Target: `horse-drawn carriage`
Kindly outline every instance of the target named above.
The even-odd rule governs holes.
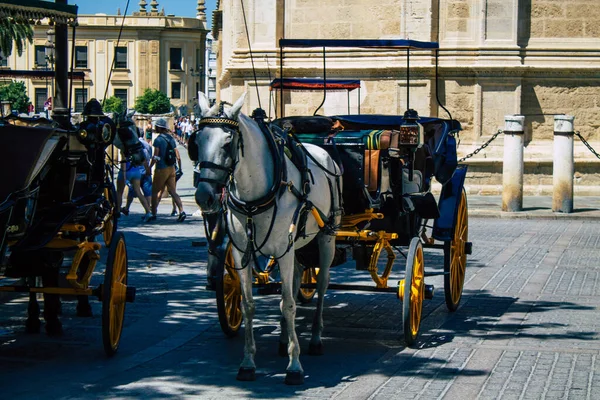
[[[192,137],[198,147],[190,146],[190,156],[200,161],[200,176],[196,199],[206,217],[209,242],[209,268],[213,268],[220,325],[226,334],[232,336],[238,332],[244,315],[246,326],[245,356],[237,377],[242,380],[254,379],[252,320],[254,309],[251,286],[260,292],[281,292],[283,297],[281,307],[283,315],[280,353],[290,356],[286,383],[295,384],[303,382],[303,372],[298,359],[298,342],[294,331],[295,297],[308,302],[318,289],[317,315],[314,319],[309,354],[322,354],[321,342],[323,297],[326,288],[396,293],[403,304],[403,329],[406,345],[414,345],[419,331],[423,301],[433,295],[433,286],[426,284],[424,264],[423,248],[433,247],[444,250],[444,291],[448,310],[456,311],[461,298],[466,266],[466,255],[470,253],[466,194],[463,187],[467,167],[457,165],[455,136],[461,128],[457,120],[420,116],[410,108],[402,115],[355,115],[283,117],[283,100],[280,118],[269,122],[262,110],[256,110],[250,118],[240,113],[243,97],[229,109],[216,106],[209,108],[205,98],[200,97],[200,130]],[[280,47],[323,47],[348,47],[400,49],[411,50],[437,50],[437,44],[402,40],[280,40]],[[329,284],[329,267],[345,264],[347,247],[351,248],[356,269],[368,271],[376,286]],[[394,248],[406,257],[404,276],[392,285],[392,271],[396,257]],[[430,190],[433,176],[442,186],[438,201]],[[379,258],[384,249],[387,255],[383,271],[379,272]],[[428,220],[433,220],[433,228],[429,233],[425,227]],[[280,62],[283,76],[283,48]]]
[[[105,151],[110,144],[115,144],[134,160],[144,160],[134,122],[121,117],[113,119],[104,116],[98,102],[94,98],[84,109],[85,120],[78,127],[69,130],[61,129],[55,122],[47,120],[6,118],[0,121],[0,138],[3,150],[0,160],[0,169],[4,171],[0,195],[0,274],[5,278],[0,290],[6,292],[28,292],[30,297],[26,326],[27,332],[40,332],[39,310],[35,294],[44,293],[44,315],[47,334],[59,334],[63,331],[58,316],[60,309],[59,295],[69,295],[78,297],[77,313],[81,316],[91,316],[91,309],[87,299],[92,295],[102,301],[102,327],[104,350],[110,356],[117,351],[122,329],[126,301],[133,301],[136,289],[127,285],[127,256],[125,238],[117,229],[116,197],[111,166],[106,161]],[[95,239],[101,234],[108,249],[104,283],[94,288],[90,287],[91,278],[100,257],[101,243]],[[66,272],[61,269],[66,258],[71,265]]]

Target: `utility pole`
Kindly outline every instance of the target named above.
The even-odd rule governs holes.
[[[55,49],[56,53],[55,66],[55,80],[56,86],[55,98],[52,99],[53,104],[52,111],[53,119],[57,121],[63,129],[70,129],[70,110],[67,108],[68,104],[69,87],[68,80],[68,31],[67,24],[63,23],[55,23]],[[55,0],[56,4],[68,5],[68,0]]]

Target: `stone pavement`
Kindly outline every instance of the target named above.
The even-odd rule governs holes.
[[[297,324],[306,378],[303,386],[289,387],[282,384],[287,360],[277,356],[279,309],[279,296],[256,296],[255,336],[257,341],[257,381],[241,382],[234,380],[243,352],[243,335],[229,339],[220,330],[213,292],[205,290],[206,248],[190,245],[204,237],[201,217],[193,217],[193,188],[179,181],[189,216],[183,224],[168,216],[171,204],[161,203],[157,223],[141,224],[142,209],[136,201],[129,216],[120,220],[120,230],[126,234],[129,263],[129,283],[137,288],[136,301],[127,305],[121,346],[116,356],[107,360],[102,351],[102,304],[92,300],[93,318],[76,318],[74,301],[63,302],[64,336],[57,338],[22,333],[28,303],[23,295],[13,294],[0,298],[0,387],[4,399],[253,399],[489,399],[600,399],[600,245],[600,225],[595,221],[600,204],[599,198],[575,198],[576,213],[558,217],[549,211],[550,198],[525,198],[526,218],[500,213],[499,197],[469,196],[469,237],[473,244],[473,254],[469,256],[463,300],[456,313],[449,313],[445,307],[443,277],[426,277],[426,283],[436,285],[435,297],[424,304],[419,340],[413,349],[403,346],[401,304],[394,295],[332,290],[326,294],[323,337],[326,355],[315,357],[306,356],[314,304],[298,306]],[[369,276],[349,263],[331,270],[331,283],[372,284]],[[439,272],[444,269],[441,250],[425,250],[426,272]],[[99,267],[92,279],[92,287],[102,282],[107,250],[103,248]],[[399,255],[390,280],[393,284],[403,276],[403,258]]]
[[[174,398],[229,399],[233,398],[306,399],[551,399],[594,399],[600,397],[600,319],[600,226],[596,221],[574,220],[475,218],[470,219],[469,233],[474,249],[469,259],[463,302],[456,313],[446,311],[441,276],[425,278],[437,288],[434,299],[424,303],[421,334],[415,349],[402,346],[401,304],[394,295],[329,290],[326,300],[324,341],[325,355],[321,357],[300,356],[307,376],[304,386],[288,387],[283,384],[286,360],[277,356],[279,296],[257,296],[256,336],[257,342],[257,382],[237,382],[235,376],[242,355],[243,337],[228,339],[220,331],[213,292],[204,290],[206,247],[191,247],[191,242],[203,236],[201,220],[192,216],[180,225],[167,215],[171,205],[163,204],[156,224],[140,224],[141,209],[136,203],[129,217],[120,220],[128,242],[130,283],[138,288],[136,302],[127,305],[124,331],[118,355],[111,359],[104,358],[101,342],[101,303],[93,302],[94,318],[75,318],[75,302],[64,302],[63,321],[66,334],[60,338],[23,334],[26,299],[17,295],[0,305],[0,386],[4,398],[93,399]],[[337,283],[371,284],[364,271],[356,271],[351,263],[332,269],[331,281]],[[303,352],[308,344],[314,305],[299,305],[297,325]],[[425,250],[426,271],[441,272],[444,259],[440,251]],[[398,258],[391,283],[403,275],[402,257]],[[93,285],[102,281],[102,266],[93,278]]]

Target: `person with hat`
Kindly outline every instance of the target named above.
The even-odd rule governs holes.
[[[156,219],[157,210],[159,201],[159,192],[166,186],[169,193],[173,199],[179,211],[178,222],[182,222],[186,219],[186,214],[183,209],[183,205],[180,197],[176,191],[176,170],[174,164],[169,164],[168,159],[168,155],[169,147],[174,150],[177,163],[181,171],[181,159],[177,148],[177,144],[173,138],[169,133],[169,128],[166,119],[160,117],[154,124],[156,133],[158,133],[158,137],[154,141],[154,154],[151,161],[150,168],[156,165],[152,185],[152,198],[151,205],[152,215],[149,220],[151,221]]]
[[[97,99],[93,98],[92,97],[85,105],[81,115],[87,117],[98,117],[102,118],[106,116],[105,115],[102,109],[102,107],[100,103]],[[86,120],[88,119],[90,118],[86,118]]]

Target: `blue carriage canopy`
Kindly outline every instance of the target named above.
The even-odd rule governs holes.
[[[315,47],[334,47],[377,48],[399,49],[428,50],[439,49],[438,42],[427,42],[405,39],[280,39],[279,43],[280,47],[294,47],[298,48]]]
[[[336,90],[346,90],[351,91],[360,88],[361,86],[360,80],[340,79],[329,79],[325,80],[320,78],[285,78],[281,79],[277,78],[270,83],[270,90],[276,89],[309,91],[312,90],[321,90],[325,89],[329,91]]]

